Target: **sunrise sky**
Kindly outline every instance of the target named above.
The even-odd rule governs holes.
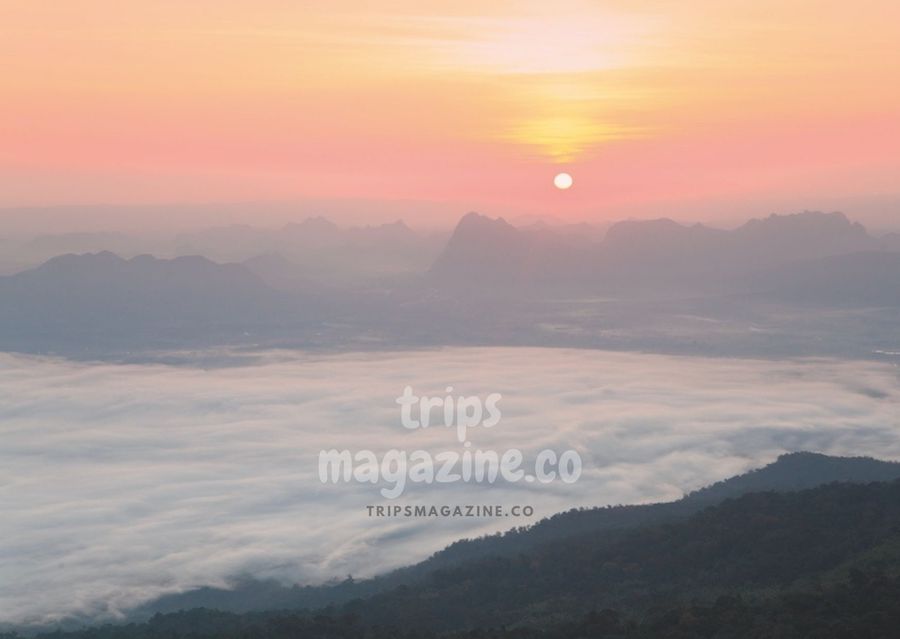
[[[841,209],[859,219],[887,225],[900,208],[900,4],[895,0],[694,0],[496,1],[234,0],[0,0],[0,206],[264,201],[297,202],[377,202],[378,217],[414,210],[425,220],[475,208],[493,214],[546,214],[574,220],[667,215],[721,220],[807,208]],[[571,172],[576,185],[565,192],[552,187],[554,174]]]

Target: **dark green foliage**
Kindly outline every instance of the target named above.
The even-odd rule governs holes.
[[[638,611],[650,608],[660,601],[677,602],[693,597],[709,598],[734,592],[766,592],[831,578],[829,574],[852,562],[861,562],[876,549],[892,547],[900,538],[900,483],[862,485],[836,484],[798,493],[756,493],[726,502],[682,521],[622,531],[588,534],[542,545],[515,557],[485,558],[434,572],[428,581],[413,588],[404,587],[347,605],[345,609],[373,623],[395,621],[447,630],[496,624],[535,623],[558,615],[571,616],[598,606]]]
[[[428,580],[316,612],[278,611],[237,614],[201,609],[155,616],[146,623],[40,635],[40,639],[245,639],[256,638],[365,639],[449,637],[453,639],[525,639],[814,638],[881,639],[900,635],[900,482],[862,485],[834,484],[796,493],[755,493],[725,502],[683,520],[613,532],[584,534],[562,541],[546,543],[514,557],[482,558],[432,573]]]
[[[352,616],[308,616],[286,613],[251,613],[240,615],[203,609],[157,616],[143,624],[94,628],[76,632],[43,634],[35,639],[421,639],[561,639],[889,639],[897,638],[900,627],[900,579],[856,571],[848,581],[809,593],[788,592],[759,601],[751,601],[739,596],[722,596],[709,603],[674,606],[639,617],[624,615],[616,610],[600,609],[549,626],[491,627],[440,635],[422,626],[366,626]],[[16,635],[0,635],[0,639],[13,639]]]
[[[807,489],[836,481],[863,483],[900,479],[900,464],[865,458],[832,457],[814,453],[802,452],[783,455],[775,462],[763,468],[719,482],[674,502],[636,506],[621,506],[570,510],[542,520],[533,526],[516,528],[499,534],[458,541],[419,564],[373,579],[332,584],[316,587],[286,587],[274,582],[247,579],[236,582],[230,589],[206,588],[162,597],[135,611],[135,618],[145,618],[157,612],[170,612],[197,607],[204,607],[240,612],[259,610],[321,608],[330,605],[342,605],[355,599],[366,599],[405,584],[415,588],[422,582],[429,582],[437,571],[451,570],[463,564],[487,558],[514,558],[530,553],[538,546],[587,535],[608,534],[620,530],[682,520],[708,507],[751,492],[772,491],[783,492]]]

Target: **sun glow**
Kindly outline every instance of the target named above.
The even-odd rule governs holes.
[[[641,14],[614,13],[587,3],[574,2],[550,16],[544,9],[534,15],[490,17],[462,17],[420,20],[416,25],[435,31],[429,47],[434,55],[434,63],[446,70],[490,77],[509,97],[507,123],[493,132],[492,137],[513,143],[544,159],[559,163],[574,161],[591,149],[605,142],[634,137],[640,133],[639,128],[617,120],[612,112],[634,97],[600,78],[605,74],[615,74],[639,64],[646,52],[643,46],[659,30],[654,21]]]
[[[13,0],[0,4],[0,58],[17,61],[0,75],[0,206],[64,204],[249,201],[305,198],[444,203],[542,210],[549,203],[572,215],[660,214],[660,203],[704,202],[715,212],[731,201],[753,213],[772,206],[891,209],[867,194],[896,194],[900,114],[900,4],[894,0],[866,0],[866,11],[847,3],[795,0],[661,2],[657,0],[507,0],[493,4],[474,0],[393,0],[384,4],[350,0],[316,3],[275,0],[83,0],[61,4]],[[548,186],[549,177],[572,166],[593,177],[564,199]],[[442,216],[444,204],[428,204],[429,215]]]
[[[563,172],[558,174],[554,177],[554,186],[558,189],[563,190],[567,190],[573,185],[574,181],[571,175],[567,173]]]

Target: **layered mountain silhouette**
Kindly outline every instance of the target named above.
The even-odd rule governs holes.
[[[778,289],[781,274],[773,274],[770,282],[761,278],[778,266],[798,265],[840,255],[880,251],[890,244],[869,235],[863,227],[839,213],[805,213],[752,220],[732,231],[715,229],[699,224],[688,226],[666,219],[621,222],[611,226],[602,241],[587,243],[551,227],[516,228],[501,218],[495,220],[473,213],[461,219],[445,249],[431,268],[430,276],[435,285],[476,292],[497,289],[526,290],[543,294],[553,291],[618,294],[616,295],[739,293],[746,291],[753,273],[752,286],[761,290]]]
[[[535,229],[518,229],[501,218],[493,219],[474,213],[469,213],[461,219],[441,254],[432,266],[429,274],[432,281],[438,285],[460,290],[490,290],[502,295],[506,288],[521,289],[567,283],[575,285],[575,280],[589,273],[588,253],[581,251],[571,251],[572,247],[578,245],[570,237],[542,227]]]
[[[141,252],[142,242],[138,239],[121,233],[105,232],[83,232],[79,233],[67,233],[42,235],[32,238],[27,244],[28,248],[36,254],[45,256],[49,258],[63,254],[76,253],[85,253],[109,251],[121,255],[135,255]]]
[[[520,344],[712,352],[795,353],[853,353],[895,350],[884,318],[874,318],[863,333],[848,315],[843,324],[827,324],[813,337],[809,326],[783,326],[784,309],[803,307],[885,312],[900,305],[900,251],[885,250],[891,242],[872,236],[841,214],[808,213],[767,217],[729,231],[665,220],[629,221],[613,224],[601,240],[596,228],[538,222],[521,227],[473,213],[464,216],[448,239],[416,233],[402,223],[344,230],[320,217],[274,230],[229,226],[183,236],[181,249],[195,248],[205,255],[163,259],[141,254],[128,260],[109,252],[63,255],[32,269],[0,278],[0,348],[30,352],[77,352],[89,346],[96,353],[168,347],[265,343],[306,347],[374,343],[393,345]],[[94,244],[107,236],[91,234],[50,238],[47,242]]]
[[[298,310],[296,303],[273,291],[244,266],[218,263],[196,256],[166,260],[144,255],[127,260],[107,251],[94,254],[65,255],[50,260],[40,267],[0,279],[0,336],[3,346],[17,348],[33,340],[51,345],[55,338],[71,341],[86,340],[132,339],[137,335],[152,334],[162,339],[188,334],[202,336],[269,325]]]
[[[261,256],[279,255],[284,258],[289,279],[295,280],[300,277],[324,285],[363,283],[382,277],[421,272],[437,255],[445,239],[443,235],[417,234],[402,221],[374,226],[343,228],[322,217],[313,217],[298,223],[290,223],[279,229],[265,229],[243,225],[215,228],[176,237],[176,254],[199,254],[219,262],[242,262]]]

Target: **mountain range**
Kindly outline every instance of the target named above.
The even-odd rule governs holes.
[[[322,217],[313,217],[298,223],[290,223],[279,229],[264,229],[247,226],[222,227],[181,235],[175,239],[175,255],[201,254],[219,262],[244,262],[262,255],[277,255],[284,258],[284,272],[326,285],[351,285],[355,282],[363,284],[420,271],[426,268],[447,237],[441,233],[418,234],[401,221],[374,226],[342,228]]]
[[[699,224],[688,226],[666,219],[620,222],[612,225],[601,242],[584,242],[572,235],[556,232],[553,228],[519,229],[501,219],[491,219],[472,212],[463,218],[429,272],[430,280],[437,286],[475,293],[502,291],[546,295],[553,293],[611,294],[623,296],[722,294],[753,292],[780,294],[783,273],[795,270],[807,274],[834,257],[862,254],[868,257],[848,260],[855,265],[819,297],[817,293],[831,281],[824,278],[810,292],[810,299],[830,303],[835,296],[833,291],[871,275],[881,278],[900,275],[890,260],[873,261],[867,256],[892,250],[893,242],[871,236],[860,224],[851,222],[842,213],[806,213],[752,220],[732,231],[716,229]],[[900,299],[886,293],[874,301],[895,305]]]
[[[87,348],[92,344],[116,342],[137,345],[143,336],[152,335],[159,339],[159,345],[169,341],[176,345],[186,338],[215,341],[225,335],[272,328],[288,313],[293,319],[303,315],[298,302],[269,288],[246,267],[234,264],[218,264],[198,255],[167,260],[143,255],[126,260],[108,251],[95,254],[66,255],[51,259],[39,267],[0,279],[0,346],[13,350],[27,349],[29,343],[44,347],[77,343]]]
[[[474,213],[464,216],[449,238],[420,235],[401,223],[345,230],[319,217],[276,230],[230,227],[181,236],[179,250],[203,253],[164,259],[142,254],[127,259],[107,251],[57,256],[37,267],[0,278],[0,349],[104,356],[113,352],[208,346],[364,347],[368,345],[523,344],[710,352],[789,353],[893,351],[892,309],[900,308],[900,253],[890,237],[876,238],[841,214],[806,213],[753,220],[734,230],[682,225],[668,219],[614,223],[601,238],[595,229],[539,222],[519,227]],[[123,237],[92,234],[44,239],[42,245],[124,243]],[[827,310],[825,314],[807,314],[809,307]]]

